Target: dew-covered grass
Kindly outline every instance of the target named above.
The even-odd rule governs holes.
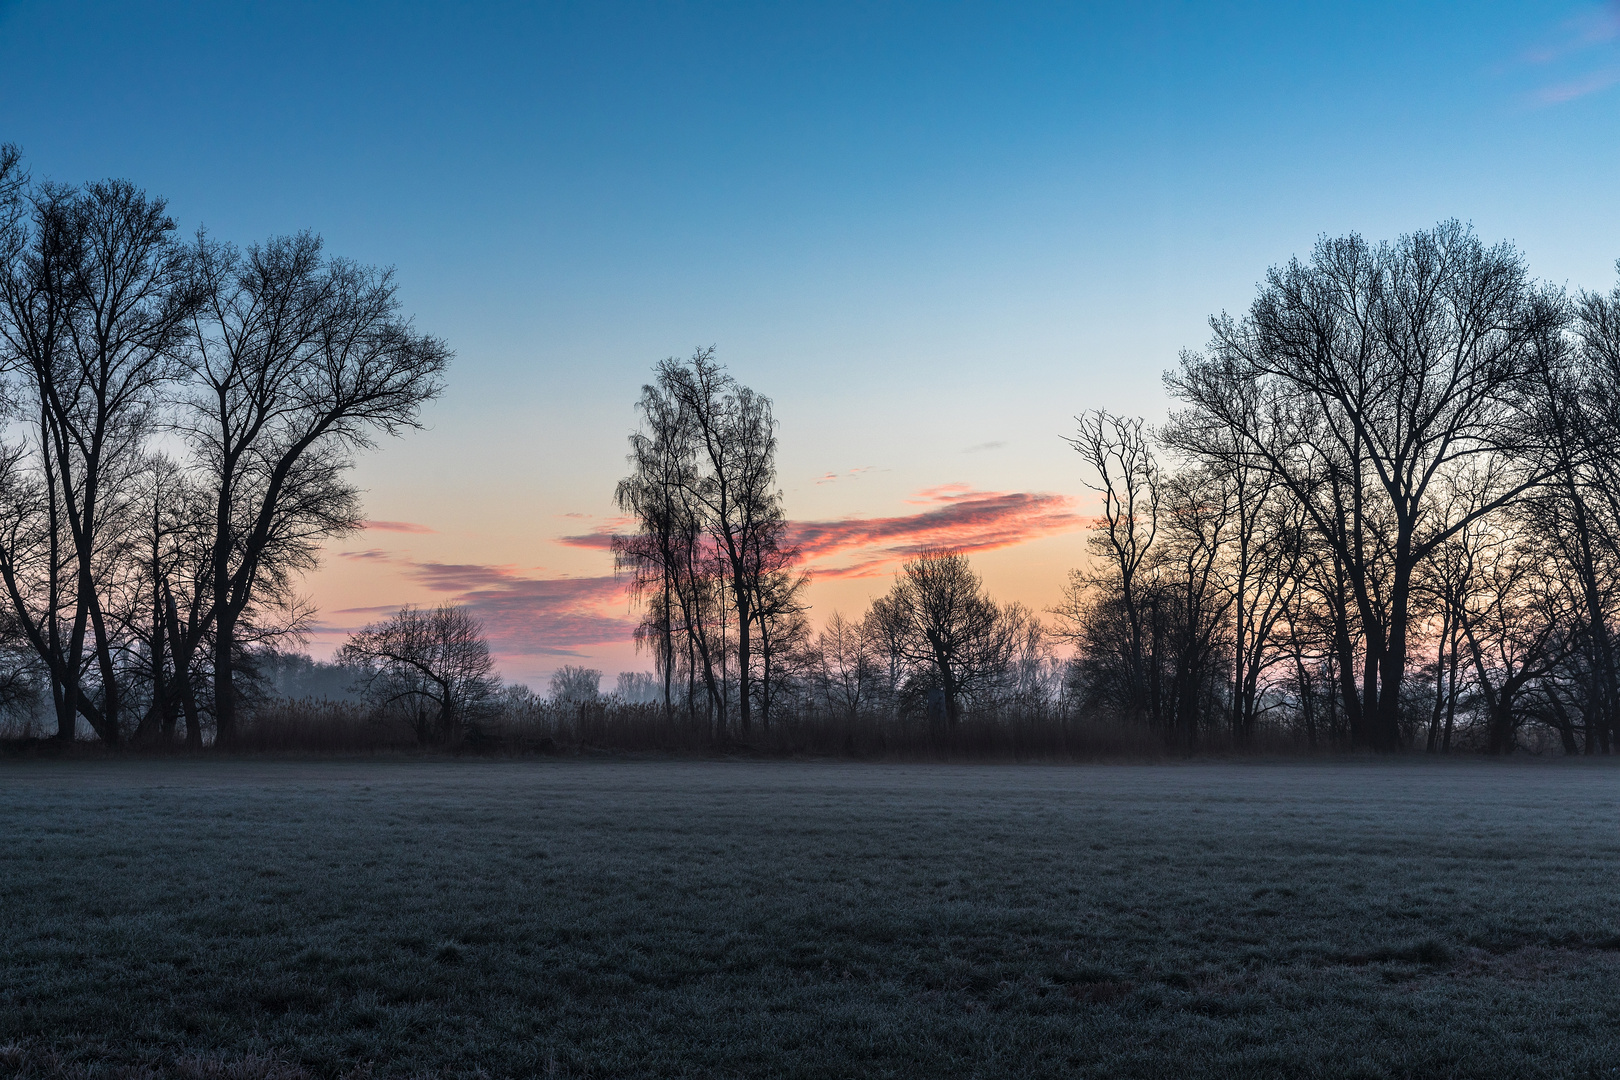
[[[1216,764],[1029,767],[688,762],[134,761],[7,763],[0,770],[0,1070],[28,1076],[1167,1077],[1620,1076],[1620,772],[1605,762]]]

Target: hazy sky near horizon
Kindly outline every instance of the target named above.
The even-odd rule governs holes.
[[[1062,442],[1076,412],[1098,406],[1162,418],[1161,372],[1203,341],[1210,313],[1244,308],[1268,265],[1308,251],[1317,236],[1355,231],[1378,240],[1458,216],[1489,241],[1515,241],[1538,276],[1575,287],[1610,287],[1620,238],[1620,3],[968,5],[952,4],[105,4],[0,1],[0,140],[18,142],[35,177],[71,181],[122,175],[167,198],[180,224],[241,243],[307,228],[323,234],[332,252],[396,268],[406,310],[457,350],[447,394],[423,413],[426,426],[365,456],[356,471],[374,527],[334,544],[307,588],[321,609],[316,655],[398,603],[466,599],[488,622],[507,677],[536,683],[561,662],[648,669],[627,644],[632,621],[602,545],[639,388],[656,360],[712,344],[735,375],[776,401],[782,488],[817,568],[816,611],[858,613],[907,550],[925,542],[967,545],[996,596],[1046,607],[1082,554],[1090,501],[1075,457]]]

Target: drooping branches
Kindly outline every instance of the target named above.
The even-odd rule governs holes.
[[[769,399],[738,383],[715,362],[712,349],[703,349],[686,361],[666,360],[657,366],[655,381],[644,387],[639,404],[642,427],[631,436],[630,473],[617,487],[617,502],[639,525],[638,533],[615,540],[615,554],[645,612],[637,640],[652,644],[664,680],[666,709],[673,710],[673,683],[678,669],[686,672],[688,709],[695,711],[698,684],[705,690],[705,717],[723,737],[733,711],[741,732],[750,730],[757,702],[764,723],[770,723],[771,667],[803,606],[797,599],[805,577],[795,569],[796,555],[786,543],[784,513],[775,473],[776,427]]]

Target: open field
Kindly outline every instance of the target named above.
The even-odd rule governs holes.
[[[1217,764],[1049,767],[720,763],[131,761],[10,763],[0,767],[0,1070],[26,1076],[1176,1076],[1620,1076],[1620,771],[1603,762]]]

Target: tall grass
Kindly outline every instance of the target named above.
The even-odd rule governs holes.
[[[1073,761],[1115,758],[1165,758],[1188,754],[1289,753],[1305,749],[1284,733],[1264,733],[1248,745],[1236,746],[1224,732],[1211,732],[1192,746],[1136,725],[1044,707],[971,712],[953,726],[918,716],[869,713],[839,715],[817,710],[793,713],[743,731],[733,723],[722,732],[700,712],[694,717],[682,709],[669,716],[662,705],[625,703],[609,697],[583,703],[534,698],[504,707],[472,724],[455,744],[421,745],[405,723],[352,703],[308,699],[271,701],[256,708],[241,730],[238,751],[330,754],[429,753],[512,755],[574,755],[604,752],[686,756],[830,757],[857,760],[944,760]]]

